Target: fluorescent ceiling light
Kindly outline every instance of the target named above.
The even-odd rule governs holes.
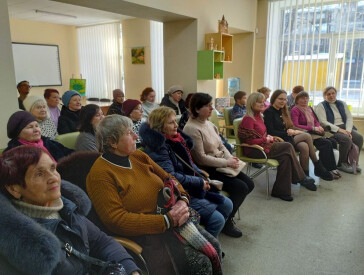
[[[60,16],[72,18],[77,19],[77,16],[65,14],[53,12],[44,11],[42,10],[37,10],[36,8],[35,12],[38,13],[46,14],[51,15]]]

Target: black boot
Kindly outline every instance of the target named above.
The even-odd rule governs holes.
[[[309,171],[307,170],[308,171],[304,171],[304,173],[307,174],[305,175],[309,177]]]
[[[324,180],[328,181],[332,181],[333,179],[333,175],[328,171],[325,168],[322,164],[320,160],[318,160],[318,161],[314,163],[314,174]]]
[[[223,233],[231,237],[238,238],[242,236],[242,234],[241,230],[236,227],[235,224],[235,223],[232,218],[229,218],[226,222],[224,228],[222,230]]]

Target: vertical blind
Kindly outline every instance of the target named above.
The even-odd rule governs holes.
[[[156,102],[160,102],[164,95],[164,63],[163,32],[163,23],[154,21],[150,21],[150,29],[151,51],[151,70],[152,86],[156,93]]]
[[[77,35],[79,59],[80,72],[86,80],[86,95],[89,99],[91,97],[112,99],[112,91],[117,88],[122,88],[122,72],[120,50],[120,43],[121,27],[120,23],[107,24],[77,28]]]
[[[344,100],[352,109],[353,115],[364,116],[363,102],[364,98],[363,62],[364,56],[364,1],[344,0],[339,1],[317,0],[282,0],[280,1],[270,1],[269,5],[266,52],[265,85],[274,90],[279,88],[290,92],[295,85],[302,85],[309,94],[312,104],[316,105],[323,100],[323,89],[328,86],[335,86],[338,92],[338,99]]]

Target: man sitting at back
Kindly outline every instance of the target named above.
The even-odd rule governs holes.
[[[19,109],[21,109],[25,111],[25,106],[24,108],[23,102],[29,93],[31,86],[30,86],[28,81],[24,80],[17,84],[17,88],[19,93],[18,101],[19,107]]]
[[[230,124],[233,124],[233,120],[239,118],[243,117],[246,113],[246,103],[247,97],[246,92],[242,91],[237,91],[234,96],[235,104],[232,109],[229,115],[230,120]]]

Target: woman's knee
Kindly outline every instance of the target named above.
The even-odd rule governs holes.
[[[233,204],[231,200],[227,197],[224,197],[224,201],[223,203],[218,205],[216,210],[224,216],[225,220],[228,218],[231,213],[233,209]]]

